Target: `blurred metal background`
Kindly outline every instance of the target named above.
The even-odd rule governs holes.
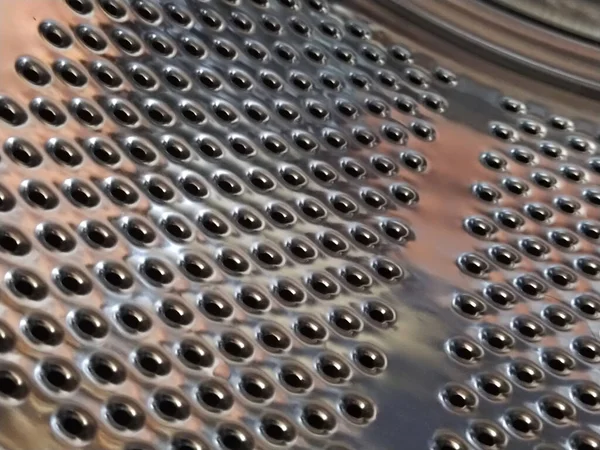
[[[599,448],[600,377],[598,220],[600,160],[597,156],[600,79],[597,39],[598,2],[585,1],[275,0],[1,0],[0,7],[0,447],[7,450],[98,449],[148,450],[351,449],[454,450],[477,449],[593,450]]]

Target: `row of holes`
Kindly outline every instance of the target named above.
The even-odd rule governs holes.
[[[30,168],[40,165],[42,161],[42,155],[30,144],[19,138],[9,138],[6,142],[4,148],[13,160]],[[63,189],[76,204],[86,207],[92,207],[98,204],[100,198],[81,180],[69,180],[64,185]],[[167,182],[158,176],[149,174],[142,181],[143,186],[154,201],[167,202],[174,199],[175,194]],[[55,159],[69,166],[77,166],[84,160],[74,147],[61,141],[52,141],[49,150]],[[110,195],[122,203],[131,204],[139,198],[132,188],[121,181],[114,181],[112,186],[108,186]],[[190,175],[182,178],[179,183],[185,192],[194,198],[205,198],[208,194],[208,188],[196,177]],[[244,191],[241,182],[224,172],[214,177],[215,185],[228,194],[237,195]],[[283,181],[293,189],[305,186],[308,182],[306,176],[291,166],[286,166],[279,171]],[[157,156],[151,148],[133,141],[129,146],[129,151],[133,159],[147,164],[155,162]],[[371,189],[363,189],[359,195],[366,205],[378,209],[385,208],[387,201],[381,192]],[[346,214],[357,211],[358,207],[353,201],[342,194],[331,195],[332,206],[341,213]],[[253,186],[262,190],[272,190],[276,185],[272,179],[262,172],[249,171],[248,175]],[[338,176],[330,166],[321,163],[313,165],[313,174],[319,180],[330,185]],[[114,149],[95,142],[91,149],[93,157],[100,157],[112,163],[118,156]],[[380,172],[390,175],[397,171],[397,166],[386,157],[372,157],[372,165]],[[420,155],[409,152],[401,154],[403,162],[414,170],[423,170],[426,161]],[[48,192],[42,192],[34,198],[29,195],[31,201],[40,207],[48,209],[55,206],[58,201]],[[191,156],[188,149],[175,141],[168,141],[164,150],[171,156]],[[199,147],[213,154],[219,148],[207,140]],[[346,170],[365,172],[354,165],[350,167],[346,165]],[[396,195],[393,186],[392,191],[396,198],[406,203],[401,196]],[[234,146],[243,145],[235,140]],[[37,191],[42,191],[42,187],[37,187]],[[35,186],[28,188],[36,190]],[[205,147],[210,146],[210,151]]]
[[[46,388],[52,392],[65,395],[74,392],[81,384],[81,376],[74,367],[65,361],[57,359],[41,361],[38,372],[40,379]],[[87,360],[86,367],[94,381],[103,386],[117,386],[123,384],[127,378],[127,371],[118,359],[107,353],[96,352]],[[194,390],[194,397],[203,407],[214,412],[225,412],[233,407],[234,397],[227,384],[216,379],[208,379],[201,382]],[[275,394],[275,387],[270,379],[257,372],[248,372],[241,375],[238,387],[246,400],[256,403],[265,403],[271,401]],[[156,377],[168,375],[172,369],[170,363],[163,354],[150,347],[143,347],[134,353],[134,361],[139,371],[145,376]],[[278,373],[278,380],[287,391],[297,394],[307,394],[313,387],[313,377],[303,366],[288,364],[282,366]],[[195,341],[184,341],[177,350],[182,361],[189,368],[205,368],[213,363],[212,354],[204,347]],[[14,375],[15,370],[6,368],[0,371],[0,393],[5,399],[22,400],[28,395],[29,387],[23,378]],[[319,374],[329,382],[340,383],[349,379],[351,371],[340,358],[329,355],[319,357],[318,366]],[[353,395],[346,395],[341,403],[348,403],[351,398],[360,398],[365,410],[369,410],[371,414],[362,418],[367,421],[375,417],[375,407],[367,398]],[[581,398],[589,402],[596,391],[592,389],[592,385],[581,385],[578,391]],[[369,362],[369,367],[374,367],[369,352],[364,354],[359,352],[357,357]],[[375,368],[369,368],[370,373],[374,373]]]
[[[48,85],[52,78],[49,70],[37,59],[27,56],[22,56],[15,62],[15,70],[33,85],[42,86]],[[112,90],[119,89],[123,84],[123,77],[117,69],[107,62],[95,62],[90,65],[90,73],[105,87]],[[53,64],[53,68],[59,77],[69,85],[78,88],[82,87],[89,81],[78,65],[66,59],[60,59]],[[140,88],[153,91],[158,88],[159,80],[152,70],[140,63],[128,65],[128,72],[133,83]],[[163,73],[166,82],[177,91],[187,91],[193,86],[189,76],[174,66],[165,66]],[[194,75],[204,87],[213,90],[219,90],[224,83],[219,76],[206,67],[195,71]],[[311,91],[316,85],[309,75],[296,70],[290,73],[289,85],[303,92]],[[229,70],[229,80],[235,88],[248,92],[256,84],[249,75],[239,70]],[[418,97],[421,103],[432,111],[443,112],[447,107],[447,102],[437,94],[425,92]],[[266,69],[261,69],[259,76],[264,86],[271,91],[280,91],[286,82],[275,73]],[[364,109],[376,116],[386,117],[391,114],[387,103],[372,96],[364,101]],[[357,118],[359,114],[359,107],[344,98],[335,102],[337,109],[343,118]],[[395,105],[401,112],[415,115],[417,111],[415,102],[407,95],[400,95],[394,98]],[[337,76],[325,71],[319,75],[322,86],[335,91],[342,90],[342,82]],[[317,118],[323,119],[329,116],[325,106],[316,99],[307,103],[307,111]],[[349,80],[354,88],[369,90],[371,82],[365,75],[358,73],[350,73]],[[382,84],[390,89],[398,82],[393,76],[385,72],[379,72],[377,77]]]
[[[48,222],[36,226],[36,234],[45,247],[53,251],[70,252],[75,248],[76,242],[69,231],[55,223]],[[117,244],[117,238],[112,229],[98,221],[90,220],[82,223],[78,228],[86,242],[94,248],[112,248]],[[148,246],[154,242],[157,238],[152,226],[142,219],[134,217],[121,218],[119,227],[134,245]],[[31,251],[31,244],[21,232],[11,226],[0,226],[0,249],[15,256],[25,256]],[[316,240],[326,252],[339,257],[350,251],[350,246],[342,236],[330,231],[317,234]],[[309,263],[318,256],[318,251],[308,241],[298,238],[293,238],[285,242],[284,247],[300,262]],[[178,241],[190,239],[192,233],[186,223],[175,216],[169,216],[159,223],[168,236]],[[222,236],[228,233],[228,226],[222,219],[211,213],[204,213],[198,221],[211,236]],[[387,260],[377,259],[374,263],[374,270],[386,280],[393,281],[402,276],[402,268]],[[360,244],[367,246],[373,246],[379,242],[377,234],[366,228],[358,227],[351,230],[352,237]],[[278,251],[267,245],[257,245],[253,251],[259,260],[265,264],[272,260],[284,260]],[[382,229],[391,238],[400,242],[408,236],[408,232],[401,224],[394,222],[382,222]],[[367,280],[371,278],[357,269],[349,267],[341,271],[342,276],[351,284],[357,286],[353,281],[360,279]],[[213,274],[206,262],[200,261],[200,267],[188,271],[192,278],[208,278]],[[250,213],[242,215],[243,211],[236,215],[241,225],[257,229],[253,225],[261,221]],[[271,212],[279,221],[289,217],[285,210],[276,210]],[[200,277],[192,275],[194,270],[207,274]]]
[[[7,282],[11,290],[19,297],[37,301],[44,299],[48,294],[47,287],[33,273],[17,268],[7,274]],[[62,290],[77,295],[88,295],[92,288],[92,284],[82,272],[71,267],[54,270],[54,275]],[[201,297],[199,304],[200,309],[211,318],[218,320],[226,319],[233,315],[233,308],[229,302],[219,295],[207,293]],[[236,297],[247,312],[261,314],[270,309],[270,299],[259,290],[247,287],[240,290]],[[292,282],[282,280],[274,285],[273,291],[284,306],[296,306],[306,300],[306,294]],[[365,303],[363,312],[375,323],[386,328],[395,321],[395,313],[383,303],[375,301]],[[100,274],[112,289],[131,287],[132,281],[120,266],[105,264],[98,270]],[[361,329],[360,321],[352,314],[340,310],[329,317],[331,321],[348,334],[357,334]],[[178,318],[176,325],[185,326],[192,319],[191,312],[178,301],[173,300],[165,303],[163,307],[163,315],[168,313]],[[322,295],[333,295],[329,290],[333,285],[330,279],[314,276],[310,285]],[[184,264],[194,264],[193,270],[197,275],[206,266],[199,266],[196,260],[192,262],[188,259]],[[163,273],[157,270],[156,277],[164,277]],[[136,314],[146,316],[141,311]]]
[[[47,285],[37,276],[31,272],[17,269],[7,279],[10,288],[17,296],[36,301],[44,299],[48,293]],[[88,295],[92,289],[92,282],[84,272],[71,266],[66,266],[53,270],[53,278],[60,289],[68,295]],[[109,262],[96,264],[95,271],[102,282],[108,289],[119,292],[129,291],[133,287],[134,279],[128,270],[120,264]],[[167,264],[155,258],[150,258],[139,264],[139,270],[146,282],[157,287],[171,285],[175,279],[175,275]],[[323,272],[314,272],[306,277],[305,283],[315,294],[325,298],[333,298],[342,291],[340,284]],[[217,260],[225,271],[233,274],[248,273],[251,265],[242,255],[231,249],[224,249],[218,252]],[[187,277],[193,280],[204,280],[211,277],[213,271],[205,261],[191,256],[181,261],[181,269]],[[339,274],[349,286],[361,290],[365,289],[372,284],[372,278],[357,267],[349,266],[341,269]],[[253,253],[260,264],[270,269],[283,265],[283,258],[278,251],[268,245],[260,244],[254,247]],[[397,282],[404,273],[396,264],[384,259],[376,259],[373,264],[373,269],[385,282]],[[3,235],[0,244],[5,245],[10,244],[13,249],[20,249],[12,245],[16,242]],[[55,234],[47,236],[59,240],[59,236]]]
[[[470,253],[461,256],[458,260],[459,267],[466,273],[473,276],[483,278],[488,277],[494,268],[482,257],[476,254]],[[570,289],[574,288],[579,279],[569,268],[562,266],[555,265],[548,268],[543,271],[544,276],[550,281],[559,289]],[[512,269],[516,266],[520,259],[518,253],[507,247],[501,246],[497,246],[490,249],[490,257],[504,269]],[[573,266],[585,276],[592,279],[597,279],[600,274],[600,260],[592,256],[585,256],[574,259]],[[524,282],[521,277],[515,280],[515,285],[528,295],[537,296],[542,292],[546,292],[548,288],[538,280],[535,287],[532,282]],[[536,250],[542,250],[542,247],[536,247]],[[527,242],[528,246],[532,243]]]
[[[39,119],[54,127],[58,127],[66,123],[67,117],[59,107],[47,99],[38,98],[31,103],[32,110]],[[71,103],[70,109],[77,119],[83,123],[93,128],[99,128],[104,120],[102,113],[90,103],[82,99],[77,99]],[[109,110],[118,124],[129,127],[136,127],[140,125],[140,118],[134,107],[130,106],[122,99],[113,99],[108,106]],[[13,101],[6,97],[0,97],[0,118],[9,123],[16,126],[23,125],[27,119],[27,112]],[[147,100],[144,107],[150,119],[155,123],[166,126],[172,125],[175,121],[173,114],[164,106],[155,100]],[[324,139],[328,146],[335,149],[345,148],[348,144],[347,138],[339,131],[332,129],[324,129]],[[238,113],[230,106],[222,102],[217,102],[214,106],[214,112],[217,118],[224,122],[231,123],[238,120]],[[410,126],[414,134],[423,140],[432,140],[435,136],[435,131],[428,123],[418,120],[412,122]],[[374,146],[378,141],[376,135],[366,128],[358,127],[352,132],[359,145]],[[298,121],[301,116],[299,111],[291,104],[281,102],[276,108],[279,114],[283,119],[294,122]],[[254,102],[250,102],[245,105],[246,112],[252,120],[263,122],[269,118],[263,107]],[[394,125],[387,125],[382,128],[384,136],[396,143],[404,141],[406,135],[402,128]],[[412,163],[408,162],[407,166],[416,165],[415,170],[423,170],[425,165],[422,156],[414,155]],[[310,114],[317,114],[323,118],[328,114],[325,109],[313,105],[308,106]],[[248,153],[253,154],[248,144],[236,144],[244,154]],[[191,114],[194,120],[199,119],[201,113],[191,111],[188,104],[188,111],[184,114]],[[343,107],[345,111],[348,105],[344,103]],[[176,159],[188,159],[180,156]],[[298,144],[303,147],[308,144]]]

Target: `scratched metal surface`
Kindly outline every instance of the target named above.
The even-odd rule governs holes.
[[[421,1],[227,0],[200,1],[100,0],[5,0],[0,3],[0,343],[0,447],[12,450],[80,448],[137,450],[264,449],[284,448],[449,450],[478,449],[592,450],[600,447],[599,324],[599,224],[598,87],[596,49],[482,3]]]

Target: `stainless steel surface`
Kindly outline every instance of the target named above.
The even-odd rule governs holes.
[[[33,0],[16,3],[0,1],[0,257],[2,314],[0,320],[0,447],[8,449],[262,449],[281,448],[450,450],[475,449],[587,450],[599,448],[600,362],[597,240],[600,236],[597,142],[597,49],[478,2],[384,1],[215,0],[211,1]]]
[[[598,32],[597,24],[600,17],[600,5],[597,0],[487,0],[544,24],[549,25],[563,31],[582,38],[598,42],[600,35]]]

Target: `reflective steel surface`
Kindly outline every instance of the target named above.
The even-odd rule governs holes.
[[[487,2],[270,0],[155,1],[145,0],[31,0],[0,3],[0,254],[0,447],[7,449],[247,450],[284,448],[449,450],[480,449],[591,450],[599,447],[599,277],[600,202],[597,113],[597,48],[496,9]]]
[[[596,0],[493,0],[488,0],[508,9],[540,22],[577,36],[597,42],[600,36],[597,27],[598,20],[600,17],[600,6]]]

